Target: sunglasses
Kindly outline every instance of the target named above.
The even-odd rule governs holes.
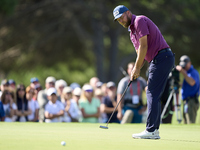
[[[112,90],[116,88],[113,86],[109,87],[108,89]]]
[[[89,93],[93,92],[93,90],[86,90],[86,92],[90,92]]]

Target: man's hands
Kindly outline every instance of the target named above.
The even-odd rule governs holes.
[[[185,68],[184,70],[181,66],[177,65],[176,67],[176,71],[177,70],[182,73],[186,73]]]
[[[183,74],[184,78],[186,81],[190,86],[194,86],[196,82],[193,78],[187,75],[187,71],[183,68],[181,66],[177,65],[176,68],[179,72]]]
[[[137,79],[140,75],[140,69],[138,69],[134,67],[131,73],[131,79],[129,80],[133,81],[133,79]]]

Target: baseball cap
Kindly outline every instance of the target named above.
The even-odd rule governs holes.
[[[55,87],[58,89],[60,86],[66,87],[67,86],[67,82],[65,80],[61,79],[59,81],[58,79],[55,83]]]
[[[108,87],[106,88],[115,87],[115,83],[111,81],[109,82],[108,82],[106,86]]]
[[[78,87],[80,88],[81,87],[78,83],[74,82],[70,84],[70,86],[73,90],[74,89]]]
[[[56,79],[52,76],[50,76],[46,78],[45,82],[47,83],[54,82],[55,84]]]
[[[34,77],[30,79],[31,84],[32,83],[35,82],[39,82],[39,79],[36,77]]]
[[[117,21],[115,20],[122,16],[123,13],[129,10],[126,6],[122,5],[120,5],[116,7],[115,8],[113,11],[114,21]]]
[[[103,82],[99,81],[96,83],[96,87],[99,88],[103,85]]]
[[[63,93],[71,93],[72,92],[72,88],[68,86],[67,86],[63,89]]]
[[[14,80],[13,79],[9,79],[8,83],[11,84],[16,84]]]
[[[53,88],[49,88],[47,91],[47,95],[50,96],[53,94],[56,94],[57,93],[56,89],[52,87]]]
[[[190,58],[186,55],[182,55],[184,56],[181,56],[179,65],[184,68],[186,67],[184,66],[186,66],[189,61],[190,63]]]
[[[81,88],[77,87],[73,90],[73,95],[80,96],[81,94]]]
[[[93,91],[93,89],[91,85],[87,84],[86,83],[83,87],[84,92],[85,91],[90,91],[88,90]]]

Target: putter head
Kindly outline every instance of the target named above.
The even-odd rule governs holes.
[[[106,126],[100,126],[100,128],[104,129],[108,129],[108,127]]]

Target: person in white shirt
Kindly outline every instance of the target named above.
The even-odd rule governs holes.
[[[29,85],[26,89],[26,97],[28,101],[28,106],[32,113],[29,115],[28,116],[28,120],[32,122],[38,122],[39,110],[39,105],[37,101],[38,100],[33,100],[34,95],[35,93],[35,89],[34,89],[30,86]]]
[[[62,103],[58,100],[57,101],[57,97],[56,93],[57,95],[56,89],[52,87],[47,90],[47,97],[49,100],[45,107],[45,122],[49,123],[52,122],[62,122],[62,120],[64,113],[64,107]]]
[[[63,122],[78,122],[79,118],[81,117],[80,115],[80,111],[78,107],[76,102],[72,99],[72,88],[68,86],[63,89],[62,98],[61,100],[64,105],[65,109],[63,120]]]

